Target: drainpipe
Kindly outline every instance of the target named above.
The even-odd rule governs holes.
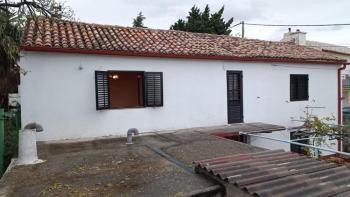
[[[341,75],[341,71],[347,68],[345,67],[350,64],[350,63],[345,63],[339,68],[338,69],[337,77],[338,81],[338,125],[342,125],[342,107],[342,90]],[[338,151],[341,151],[342,147],[342,141],[338,139]]]

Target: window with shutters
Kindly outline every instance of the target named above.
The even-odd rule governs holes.
[[[96,95],[96,106],[97,110],[108,109],[128,108],[147,107],[154,107],[163,106],[163,81],[161,72],[154,72],[132,71],[95,71]]]
[[[308,88],[309,79],[308,75],[300,74],[294,74],[290,75],[290,101],[304,101],[309,99],[309,95]]]

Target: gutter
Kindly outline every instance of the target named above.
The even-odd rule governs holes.
[[[341,75],[341,71],[345,69],[346,69],[347,65],[350,65],[350,63],[343,63],[341,67],[336,71],[338,71],[337,73],[338,91],[338,125],[342,125],[343,121],[342,112],[342,90]],[[342,141],[338,139],[338,151],[341,151],[342,149]]]
[[[342,60],[337,61],[337,60],[331,61],[333,60],[312,60],[314,59],[309,60],[301,59],[284,58],[252,57],[246,57],[230,56],[212,55],[190,54],[171,54],[148,52],[140,52],[120,51],[100,50],[90,49],[68,48],[39,47],[21,45],[19,49],[26,51],[52,52],[67,53],[87,54],[102,55],[128,56],[148,57],[169,58],[194,59],[220,60],[225,60],[249,62],[266,62],[293,63],[316,64],[342,64],[346,62]]]

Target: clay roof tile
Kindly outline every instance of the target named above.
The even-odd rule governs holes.
[[[261,57],[273,59],[281,59],[340,62],[344,61],[343,60],[324,52],[307,47],[295,45],[290,43],[265,41],[253,39],[244,39],[231,36],[194,33],[170,30],[158,30],[142,28],[134,28],[105,25],[101,25],[70,21],[41,17],[36,20],[32,19],[28,21],[22,41],[22,45],[31,47],[64,48],[91,50],[97,50],[133,52],[149,52],[157,54],[193,55],[204,56],[213,56],[243,58],[256,58]]]

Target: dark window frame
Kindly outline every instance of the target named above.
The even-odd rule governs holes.
[[[307,74],[290,74],[290,101],[308,101],[309,99],[309,75]],[[304,88],[302,90],[298,89],[300,88]],[[304,84],[304,86],[301,86],[301,84]]]
[[[117,109],[131,109],[136,108],[155,107],[161,107],[164,105],[163,90],[163,72],[152,72],[140,71],[116,70],[100,71],[96,70],[95,73],[95,84],[96,104],[96,110]],[[127,107],[111,107],[110,105],[111,101],[109,83],[109,74],[112,73],[116,73],[114,72],[124,73],[122,72],[133,73],[142,73],[143,80],[142,82],[143,88],[142,86],[143,96],[142,94],[143,105],[141,106]],[[151,105],[148,103],[146,98],[148,93],[146,91],[146,78],[147,74],[159,74],[160,76],[160,97],[158,96],[160,98],[160,102],[159,104]],[[105,82],[103,84],[103,89],[102,91],[108,91],[108,95],[103,92],[104,94],[103,95],[99,95],[100,89],[99,91],[98,82],[98,75],[104,74],[107,77],[105,80],[107,79],[107,86]],[[102,100],[101,99],[100,96],[107,96],[107,98],[103,98],[108,100],[108,104],[101,107],[98,99]]]

